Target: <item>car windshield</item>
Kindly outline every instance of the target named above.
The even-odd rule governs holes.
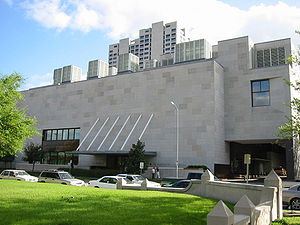
[[[133,179],[140,181],[144,181],[146,179],[142,176],[138,175],[133,177],[135,178]]]
[[[75,178],[69,174],[70,173],[65,172],[63,173],[59,173],[60,179],[70,179]]]
[[[133,182],[127,178],[123,178],[126,182],[128,184],[132,184]]]
[[[28,173],[24,171],[19,171],[21,172],[17,172],[14,174],[21,176],[26,175],[30,175]]]

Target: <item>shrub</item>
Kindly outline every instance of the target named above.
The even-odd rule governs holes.
[[[209,168],[205,165],[188,165],[190,166],[186,167],[186,169],[200,168],[204,169],[205,170]]]

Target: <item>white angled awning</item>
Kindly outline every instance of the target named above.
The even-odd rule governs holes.
[[[100,117],[95,120],[84,137],[82,139],[77,149],[71,153],[78,154],[127,154],[131,148],[132,144],[135,144],[138,140],[142,141],[144,136],[147,134],[147,130],[153,119],[154,115],[153,113],[149,114],[141,113],[133,113],[135,114],[119,115],[112,115]],[[157,155],[153,152],[149,152],[149,155]]]

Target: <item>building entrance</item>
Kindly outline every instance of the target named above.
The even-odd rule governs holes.
[[[236,176],[237,175],[246,175],[246,166],[244,163],[244,154],[251,154],[251,163],[249,169],[250,175],[266,175],[273,169],[281,167],[286,168],[286,149],[276,144],[271,143],[255,144],[243,144],[234,142],[230,142],[230,161],[231,173]]]

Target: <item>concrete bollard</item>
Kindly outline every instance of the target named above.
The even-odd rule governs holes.
[[[117,189],[122,189],[122,179],[117,179],[116,188]]]
[[[255,206],[249,198],[245,195],[236,203],[236,205],[234,207],[234,214],[240,214],[249,216],[251,220],[251,224],[252,224],[254,211],[255,210]]]
[[[141,184],[141,190],[147,190],[147,184],[148,180],[146,178]]]
[[[277,189],[276,200],[277,214],[277,218],[274,219],[280,219],[283,217],[282,206],[282,181],[280,177],[276,174],[274,170],[271,170],[271,171],[265,179],[264,182],[264,186],[267,187],[276,187]]]
[[[205,181],[203,182],[210,181],[214,181],[214,176],[208,169],[202,174],[201,179],[201,181]]]
[[[223,201],[222,200],[217,203],[217,204],[207,216],[207,225],[233,225],[234,223],[234,215],[229,208],[225,205]]]
[[[256,206],[253,214],[253,218],[251,221],[251,225],[263,225],[270,224],[272,220],[271,216],[271,202],[267,202],[260,204]]]

